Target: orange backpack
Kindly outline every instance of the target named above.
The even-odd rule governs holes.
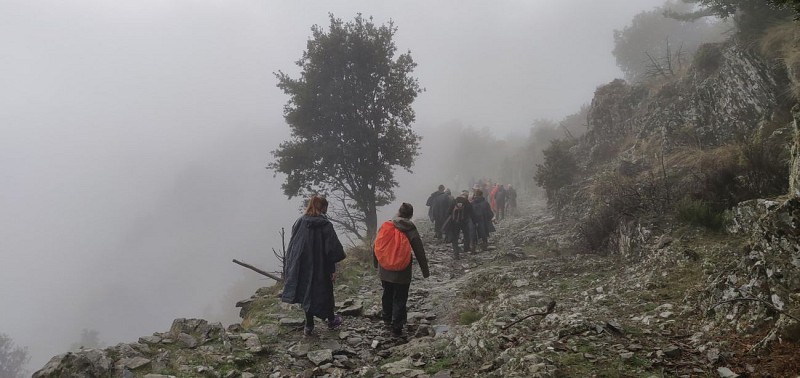
[[[374,245],[374,252],[379,264],[383,269],[391,271],[401,271],[407,268],[411,262],[411,256],[412,248],[409,240],[405,233],[404,233],[395,226],[392,221],[385,221],[382,225],[377,234]]]

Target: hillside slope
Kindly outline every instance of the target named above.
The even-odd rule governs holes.
[[[654,234],[647,258],[634,264],[622,259],[584,255],[558,256],[562,245],[570,244],[542,203],[534,201],[524,207],[526,215],[502,221],[490,249],[454,262],[447,246],[432,243],[431,232],[422,232],[432,262],[430,279],[423,280],[416,269],[409,302],[410,320],[405,337],[397,338],[382,326],[377,313],[381,286],[374,272],[352,253],[336,291],[341,313],[346,314],[343,327],[335,331],[322,330],[318,338],[303,337],[301,311],[276,300],[277,287],[260,289],[252,298],[241,303],[244,322],[226,327],[196,319],[176,319],[169,331],[139,338],[138,342],[57,356],[33,377],[100,376],[156,377],[160,376],[199,377],[388,376],[523,376],[714,376],[725,369],[753,376],[783,376],[800,373],[800,366],[794,361],[799,341],[783,341],[779,347],[757,358],[746,353],[759,337],[728,333],[702,305],[709,292],[709,282],[725,271],[725,262],[742,253],[748,237],[708,234],[691,229],[642,231]],[[523,319],[526,315],[544,311],[550,301],[557,303],[551,314]],[[736,307],[719,306],[719,314],[735,313]]]

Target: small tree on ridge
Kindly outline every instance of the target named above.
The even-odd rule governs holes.
[[[328,32],[315,25],[302,58],[296,62],[301,69],[300,78],[294,79],[280,71],[276,74],[278,86],[291,98],[284,108],[284,116],[292,131],[291,139],[282,143],[273,153],[275,160],[268,168],[287,177],[281,188],[289,198],[315,193],[326,194],[336,193],[348,199],[339,203],[349,203],[357,213],[356,222],[338,216],[348,216],[332,203],[332,221],[360,238],[375,236],[377,228],[377,208],[394,200],[394,189],[398,184],[394,178],[395,167],[402,167],[409,172],[418,153],[419,136],[409,127],[416,117],[411,105],[422,88],[411,74],[416,65],[409,52],[395,56],[396,48],[393,37],[397,29],[391,21],[386,25],[377,26],[359,14],[353,21],[345,23],[331,15]]]

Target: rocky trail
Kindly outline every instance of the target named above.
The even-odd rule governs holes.
[[[351,254],[336,287],[337,308],[346,320],[338,330],[330,330],[319,324],[316,337],[303,337],[301,310],[278,301],[276,288],[262,288],[252,297],[236,304],[242,308],[243,323],[226,327],[198,319],[176,319],[169,331],[140,338],[138,342],[97,350],[84,350],[55,357],[33,377],[59,376],[188,377],[342,377],[349,376],[458,377],[475,376],[518,377],[698,377],[768,376],[771,360],[747,359],[744,348],[756,342],[718,331],[696,304],[703,301],[705,276],[713,266],[713,257],[735,247],[736,239],[710,240],[685,234],[678,240],[665,235],[654,239],[649,257],[631,265],[616,258],[567,254],[564,226],[547,214],[543,204],[535,203],[522,210],[527,214],[501,221],[488,249],[453,260],[450,246],[434,240],[428,224],[418,222],[430,261],[431,276],[424,280],[416,267],[409,297],[409,323],[403,337],[395,337],[381,323],[379,313],[381,286],[365,257]],[[547,316],[527,316],[544,310],[551,300],[557,305]],[[786,355],[773,354],[773,358],[791,359],[795,349],[789,348]]]

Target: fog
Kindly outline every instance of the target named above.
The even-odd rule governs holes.
[[[359,12],[379,23],[395,20],[398,51],[410,50],[418,66],[414,74],[426,89],[413,105],[417,112],[416,131],[425,138],[414,175],[399,171],[398,199],[415,204],[421,216],[426,195],[453,176],[436,170],[447,156],[448,122],[488,129],[499,138],[527,134],[533,119],[560,119],[591,100],[595,87],[622,75],[614,63],[612,30],[624,27],[636,13],[660,5],[661,1],[642,0],[474,1],[171,1],[167,0],[107,1],[46,1],[6,0],[0,3],[0,193],[0,329],[31,352],[30,370],[38,369],[52,356],[67,350],[84,328],[97,330],[104,343],[133,342],[140,336],[167,330],[175,317],[201,317],[230,323],[238,320],[233,304],[269,281],[230,262],[234,257],[271,270],[277,269],[270,248],[279,246],[278,229],[290,226],[298,214],[299,199],[287,200],[280,190],[281,179],[265,169],[277,144],[290,135],[281,113],[288,98],[277,87],[273,72],[281,70],[294,77],[313,24],[327,26],[329,12],[348,21]],[[386,217],[394,208],[394,204],[383,210]]]

